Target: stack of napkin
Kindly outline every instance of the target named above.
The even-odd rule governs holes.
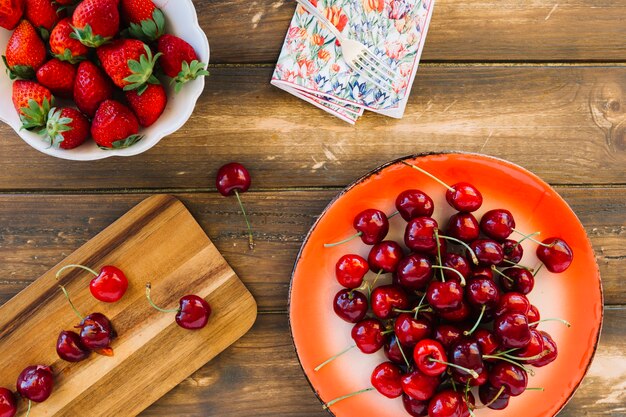
[[[352,124],[367,110],[397,118],[402,117],[417,70],[435,0],[310,0],[347,37],[361,42],[392,68],[397,75],[392,91],[382,90],[349,68],[342,56],[340,45],[322,23],[303,8],[298,6],[290,25],[271,83],[280,88]]]

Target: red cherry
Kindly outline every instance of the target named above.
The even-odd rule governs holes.
[[[486,278],[484,279],[494,280],[494,275],[493,271],[491,267],[483,266],[476,266],[478,267],[473,267],[470,273],[470,277],[469,278],[470,280],[475,279]]]
[[[114,266],[108,265],[103,266],[99,273],[88,267],[81,265],[66,265],[56,273],[57,280],[64,270],[72,268],[79,268],[87,271],[95,276],[90,283],[90,291],[94,297],[100,301],[110,303],[115,302],[121,299],[125,293],[128,287],[128,280],[124,273],[118,268]]]
[[[415,417],[426,417],[428,414],[428,402],[414,399],[407,395],[403,393],[403,404],[405,409],[410,416]]]
[[[497,265],[503,261],[504,257],[502,246],[496,241],[488,239],[478,239],[470,243],[470,247],[476,256],[480,265],[484,266]]]
[[[498,362],[492,369],[489,376],[489,382],[494,388],[499,389],[504,386],[504,392],[511,396],[517,396],[523,393],[526,389],[528,382],[528,377],[526,372],[520,367],[507,362]]]
[[[365,319],[357,323],[356,323],[351,332],[351,336],[358,348],[364,353],[369,354],[374,353],[379,350],[385,344],[385,335],[383,335],[384,327],[381,322],[375,319]]]
[[[457,368],[460,367],[474,371],[479,374],[483,372],[484,366],[482,355],[478,342],[472,339],[462,339],[451,347],[449,355],[449,359],[451,363],[458,366],[451,369],[453,374],[465,376],[470,376],[471,372]]]
[[[540,332],[534,328],[530,330],[531,335],[531,339],[528,345],[524,348],[514,353],[516,357],[523,358],[532,358],[536,357],[544,352],[544,347],[543,338]]]
[[[451,189],[448,189],[446,193],[446,201],[459,212],[473,212],[477,210],[481,207],[483,199],[479,190],[469,183],[461,182],[451,186]]]
[[[430,322],[423,318],[419,318],[415,319],[412,314],[402,313],[396,318],[394,325],[394,331],[399,342],[404,346],[413,347],[421,340],[429,336],[432,330]]]
[[[346,289],[341,289],[336,295],[333,302],[333,307],[336,314],[345,321],[351,323],[356,323],[364,318],[369,307],[367,297],[359,291],[350,291]]]
[[[530,329],[528,325],[528,321],[526,316],[518,313],[506,313],[496,318],[494,325],[494,331],[501,341],[502,347],[506,349],[519,348],[523,348],[527,346],[531,339]]]
[[[438,393],[429,401],[428,412],[429,417],[465,417],[465,414],[468,408],[462,395],[461,394],[451,390],[445,390]]]
[[[414,362],[418,369],[424,374],[428,376],[438,376],[444,373],[448,367],[446,363],[448,360],[443,345],[436,340],[428,339],[424,339],[416,344],[413,354]]]
[[[335,268],[336,278],[340,285],[349,289],[358,288],[363,282],[364,275],[369,271],[369,266],[366,260],[361,256],[353,254],[349,254],[341,257],[338,261]]]
[[[17,403],[13,392],[6,388],[0,386],[0,417],[13,417],[17,412]]]
[[[403,251],[400,245],[394,241],[382,241],[382,242],[375,244],[372,248],[368,256],[368,261],[370,269],[377,273],[381,271],[387,273],[395,272],[399,263],[403,257]]]
[[[456,213],[450,217],[446,231],[447,235],[468,243],[478,238],[480,233],[479,223],[471,213]]]
[[[573,252],[567,243],[564,240],[554,237],[543,240],[543,244],[548,246],[539,245],[536,251],[536,254],[540,261],[543,262],[547,269],[551,272],[556,273],[560,273],[566,270],[571,264],[573,260]]]
[[[480,229],[485,235],[495,240],[502,241],[508,238],[515,229],[515,222],[513,216],[510,211],[503,209],[496,209],[486,212],[482,217],[480,223]]]
[[[202,298],[196,295],[186,295],[180,298],[179,303],[179,307],[176,309],[164,309],[157,306],[151,299],[151,283],[146,283],[146,297],[152,307],[161,312],[167,313],[176,312],[175,320],[178,325],[183,328],[189,330],[198,330],[205,327],[209,319],[212,312],[210,305]]]
[[[41,365],[36,365],[25,368],[18,377],[16,386],[18,394],[32,402],[42,402],[49,398],[52,392],[54,384],[54,378],[52,370],[49,366]]]
[[[401,287],[393,285],[384,285],[375,288],[371,295],[371,302],[372,310],[377,317],[382,319],[386,319],[397,316],[398,312],[395,311],[396,309],[403,310],[409,307],[409,301],[406,292]]]
[[[438,311],[441,318],[453,322],[460,322],[464,321],[469,318],[470,314],[471,314],[471,310],[468,303],[462,300],[460,306],[455,309],[447,309]]]
[[[396,208],[405,221],[409,221],[414,218],[419,217],[431,217],[434,211],[434,204],[432,199],[422,191],[410,189],[404,191],[399,194],[395,202]]]
[[[526,315],[528,319],[529,323],[536,323],[529,327],[534,328],[538,327],[538,323],[541,319],[541,317],[539,311],[537,307],[533,305],[531,305]]]
[[[453,310],[459,308],[463,299],[463,290],[459,283],[452,281],[443,282],[433,281],[428,287],[426,294],[427,302],[434,308],[440,310],[451,309]]]
[[[453,325],[447,324],[440,324],[435,327],[434,334],[434,339],[442,344],[446,349],[450,348],[453,344],[457,343],[463,336],[463,331],[457,327]]]
[[[415,399],[424,401],[432,398],[436,391],[439,384],[439,378],[425,375],[418,370],[414,370],[414,371],[403,376],[401,381],[403,390],[405,394]]]
[[[519,263],[524,255],[523,246],[518,242],[514,240],[509,239],[505,239],[502,243],[502,247],[504,256],[504,260],[500,265],[506,265],[508,260],[508,265],[515,264]]]
[[[412,250],[418,252],[429,252],[437,249],[437,245],[435,237],[435,232],[438,228],[437,222],[433,219],[429,217],[419,217],[411,220],[406,227],[404,237],[404,241],[407,247]]]
[[[453,379],[458,383],[462,385],[467,385],[469,381],[469,386],[473,387],[478,386],[484,385],[488,382],[489,372],[486,366],[478,375],[475,379],[472,375],[465,375],[467,374],[462,375],[458,373],[453,373]]]
[[[549,334],[543,331],[540,331],[541,337],[542,335],[543,348],[545,352],[541,358],[527,362],[531,365],[538,367],[542,367],[547,365],[553,362],[557,358],[558,354],[558,350],[557,346],[555,342]]]
[[[501,298],[495,311],[495,316],[500,316],[506,313],[516,313],[524,315],[527,315],[530,307],[530,303],[528,299],[525,295],[519,293],[511,292],[509,293],[505,293]]]
[[[431,280],[433,276],[432,264],[430,260],[427,256],[420,254],[412,254],[402,259],[397,266],[396,275],[398,284],[409,289],[416,290],[424,290]]]
[[[401,382],[402,376],[402,372],[399,367],[391,362],[384,362],[377,366],[374,370],[371,376],[371,384],[377,391],[386,397],[391,398],[396,398],[402,395],[403,391]]]
[[[224,196],[229,196],[238,193],[243,193],[247,191],[251,184],[251,178],[247,169],[241,164],[233,162],[221,167],[218,171],[216,179],[216,186],[219,192]]]
[[[466,258],[460,255],[453,253],[442,253],[442,265],[457,270],[466,280],[469,278],[471,271],[470,265]],[[460,283],[460,277],[455,272],[443,269],[443,273],[446,281],[455,281]]]
[[[56,346],[56,350],[59,357],[64,360],[70,362],[78,362],[84,360],[90,355],[91,351],[84,346],[79,335],[77,333],[70,331],[62,331],[59,335]]]
[[[509,278],[501,277],[501,286],[507,291],[512,291],[527,295],[533,290],[535,282],[533,274],[525,268],[513,267],[502,270],[503,274]]]
[[[405,346],[400,347],[397,337],[392,337],[385,343],[384,348],[384,353],[387,358],[391,361],[398,364],[405,364],[404,358],[402,352],[409,358],[412,354],[413,349]]]
[[[116,334],[112,327],[111,323],[107,317],[100,313],[92,313],[85,317],[76,328],[80,329],[80,339],[84,347],[91,350],[105,350],[110,349],[110,345]]]
[[[495,388],[489,384],[486,384],[479,387],[479,397],[482,403],[486,405],[488,404],[488,408],[495,410],[503,410],[508,406],[510,397],[509,395],[503,392],[500,392],[500,389]]]
[[[498,338],[495,334],[490,331],[486,329],[477,329],[473,335],[477,342],[483,355],[490,355],[494,353],[498,350],[500,346],[500,342]]]
[[[368,245],[373,245],[382,241],[386,236],[389,230],[389,224],[388,219],[385,213],[376,209],[367,209],[357,214],[352,225],[360,234],[361,240]]]
[[[466,299],[473,307],[480,308],[484,306],[489,309],[492,309],[496,307],[500,299],[500,291],[496,284],[491,280],[482,278],[480,279],[474,279],[469,282],[466,288]]]

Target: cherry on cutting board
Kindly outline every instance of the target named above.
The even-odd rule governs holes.
[[[123,271],[114,266],[106,265],[101,268],[99,273],[88,267],[76,264],[67,265],[60,269],[56,274],[56,278],[59,279],[61,275],[65,270],[73,268],[79,268],[87,271],[95,276],[90,283],[90,291],[94,297],[100,301],[110,303],[119,301],[124,295],[128,287],[128,280]]]
[[[72,331],[62,331],[59,335],[56,345],[56,350],[59,357],[64,360],[70,362],[78,362],[84,360],[90,355],[91,351],[84,346],[82,341],[80,335]]]
[[[254,249],[254,243],[252,229],[249,219],[241,199],[240,194],[245,193],[249,188],[251,184],[251,177],[247,169],[240,163],[233,162],[222,166],[218,171],[216,179],[216,186],[218,191],[225,197],[235,195],[241,208],[247,227],[248,231],[249,249]]]
[[[54,378],[51,367],[44,365],[34,365],[26,368],[21,372],[17,379],[16,388],[20,396],[29,400],[28,406],[27,417],[30,411],[33,402],[39,403],[48,399],[52,392],[54,384]]]
[[[175,309],[164,309],[156,305],[151,298],[151,283],[146,283],[146,297],[152,307],[161,312],[168,313],[176,312],[175,321],[181,327],[188,330],[198,330],[205,327],[212,312],[210,305],[202,298],[196,295],[186,295],[180,298],[179,303],[179,307]]]
[[[573,260],[573,252],[567,243],[562,239],[553,237],[543,240],[542,244],[537,247],[536,254],[537,256],[543,263],[550,272],[557,273],[564,272],[571,264]]]
[[[6,388],[0,386],[0,417],[14,417],[17,412],[17,402],[13,393],[13,392]]]

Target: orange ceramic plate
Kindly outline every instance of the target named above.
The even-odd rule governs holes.
[[[558,344],[559,356],[552,364],[536,370],[536,375],[530,378],[529,386],[546,388],[544,392],[530,391],[512,399],[506,411],[476,410],[476,416],[536,417],[554,416],[569,400],[585,375],[595,352],[602,323],[603,299],[599,273],[592,248],[581,223],[566,203],[548,184],[524,169],[505,161],[477,154],[448,153],[409,157],[405,159],[427,170],[449,184],[465,181],[475,184],[483,194],[484,204],[476,214],[478,218],[489,209],[506,208],[513,213],[518,229],[526,232],[541,231],[542,237],[556,236],[564,238],[574,251],[574,260],[569,269],[562,274],[551,274],[545,268],[538,274],[535,288],[528,298],[539,308],[542,317],[561,317],[573,324],[569,329],[557,322],[542,323],[539,328],[548,331]],[[335,279],[334,266],[339,257],[348,253],[358,253],[366,258],[370,248],[357,239],[334,248],[325,248],[322,244],[340,240],[354,233],[352,226],[354,215],[367,208],[377,208],[392,214],[396,196],[405,189],[416,188],[428,193],[435,202],[435,217],[441,226],[453,212],[445,200],[445,189],[417,171],[403,164],[398,160],[385,165],[355,182],[330,203],[311,230],[297,259],[292,279],[290,298],[290,317],[293,339],[303,370],[321,401],[326,402],[338,397],[370,386],[370,375],[376,365],[386,360],[382,351],[368,356],[354,349],[315,373],[314,368],[326,359],[353,344],[350,334],[352,326],[335,316],[332,306],[333,297],[341,288]],[[336,403],[330,410],[338,417],[397,417],[405,415],[401,399],[388,399],[374,391]],[[391,220],[390,238],[401,242],[405,223],[399,215]],[[525,240],[523,264],[533,267],[538,262],[533,243]]]

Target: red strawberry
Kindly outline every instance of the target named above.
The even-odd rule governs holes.
[[[164,34],[165,26],[165,18],[161,10],[155,6],[152,0],[121,0],[121,6],[122,16],[125,22],[130,25],[129,31],[131,36],[148,42],[156,40]]]
[[[91,133],[94,139],[99,146],[103,148],[116,149],[128,147],[140,140],[142,136],[138,135],[139,125],[137,118],[128,107],[114,100],[106,100],[100,106],[92,122]]]
[[[164,88],[160,85],[150,84],[147,88],[141,95],[135,90],[126,92],[125,94],[131,108],[137,117],[141,126],[147,127],[156,122],[163,112],[167,103],[167,97]]]
[[[45,126],[50,108],[53,102],[53,98],[51,92],[46,88],[33,81],[18,80],[13,83],[12,99],[14,106],[18,113],[24,129],[32,129],[38,127]]]
[[[137,89],[140,95],[147,88],[147,84],[159,84],[158,80],[153,74],[153,68],[160,54],[153,57],[152,52],[148,46],[139,40],[131,39],[119,39],[110,44],[104,45],[97,50],[97,54],[102,66],[106,72],[113,81],[115,85],[127,91]]]
[[[172,82],[176,84],[176,91],[178,92],[186,82],[193,80],[200,76],[210,75],[206,69],[206,64],[200,62],[198,57],[192,46],[185,41],[173,35],[166,34],[161,37],[158,42],[158,50],[162,55],[159,62],[165,74],[173,79]]]
[[[71,18],[65,18],[58,23],[52,31],[50,37],[49,41],[51,53],[61,60],[76,63],[84,59],[90,50],[79,41],[70,36],[74,32],[71,26]]]
[[[3,58],[10,73],[11,80],[18,77],[27,79],[35,77],[35,72],[45,63],[46,54],[46,47],[34,28],[27,20],[23,20],[16,28],[8,42],[5,56]]]
[[[55,96],[59,96],[65,98],[72,98],[76,73],[76,67],[68,62],[61,61],[57,59],[52,59],[38,69],[36,76],[39,83],[50,90]]]
[[[102,102],[113,97],[113,86],[111,82],[101,70],[96,65],[89,61],[84,61],[79,64],[75,80],[74,89],[74,100],[78,108],[88,116],[93,117]]]
[[[23,14],[24,8],[24,0],[0,0],[0,27],[10,30],[12,30],[16,27],[20,20]]]
[[[46,139],[53,146],[57,148],[68,149],[72,149],[84,143],[89,136],[90,126],[88,119],[79,111],[73,108],[54,108],[50,111],[46,127]]]
[[[110,40],[117,35],[119,28],[119,13],[118,8],[119,0],[85,0],[77,6],[73,14],[72,21],[72,25],[75,29],[75,33],[73,36],[86,46],[97,48]]]
[[[54,0],[56,3],[62,6],[71,6],[75,4],[79,0]]]
[[[35,28],[42,29],[42,34],[46,37],[60,19],[58,12],[58,5],[54,4],[51,0],[25,0],[25,16]]]

